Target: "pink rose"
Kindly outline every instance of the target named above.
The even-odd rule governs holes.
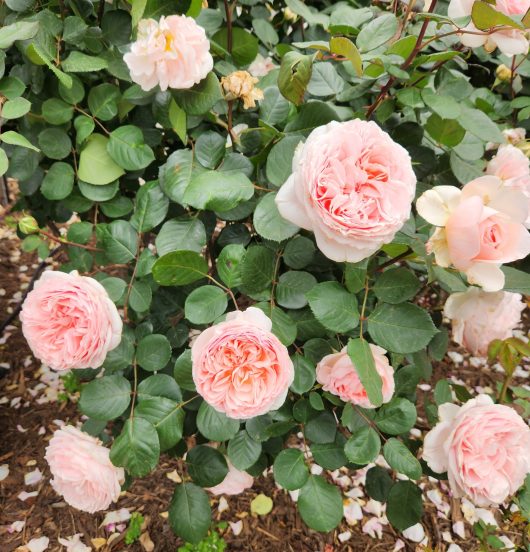
[[[57,271],[46,271],[36,283],[24,302],[20,316],[23,333],[34,355],[45,364],[56,370],[65,370],[77,368],[98,368],[104,362],[107,352],[118,346],[121,340],[122,322],[116,307],[101,284],[92,278],[80,276],[75,270],[69,274]]]
[[[396,233],[410,216],[411,202],[415,195],[416,179],[408,153],[374,123],[357,119],[345,122],[333,122],[315,129],[303,145],[298,147],[293,160],[293,172],[277,194],[276,203],[282,216],[294,224],[314,232],[318,247],[329,258],[335,261],[358,262],[372,255],[383,245],[392,241]]]
[[[487,174],[496,176],[502,180],[506,186],[514,187],[518,189],[526,196],[529,203],[529,216],[530,218],[530,161],[522,151],[512,145],[502,145],[499,149],[497,154],[488,162],[486,170]],[[530,223],[529,217],[524,224],[528,227]]]
[[[507,56],[527,53],[529,44],[524,31],[516,29],[503,29],[489,34],[483,33],[471,22],[463,29],[475,34],[460,34],[460,41],[466,46],[473,48],[483,46],[488,51],[493,51],[497,47]],[[530,7],[530,0],[496,0],[493,6],[496,10],[508,16],[521,16],[525,14]],[[470,16],[472,12],[472,7],[476,0],[450,0],[448,11],[448,16],[454,19]]]
[[[356,369],[349,356],[346,347],[339,352],[325,356],[318,364],[316,370],[317,381],[322,384],[324,390],[336,395],[342,400],[366,408],[376,408],[371,403],[361,382]],[[383,403],[389,402],[393,395],[395,387],[394,382],[394,371],[385,355],[386,351],[378,346],[370,344],[370,348],[373,354],[376,369],[382,380]]]
[[[465,292],[451,294],[445,303],[444,315],[452,321],[453,340],[473,354],[486,357],[489,343],[497,338],[501,340],[511,337],[514,329],[521,322],[521,314],[526,306],[520,294],[502,291],[494,292],[485,292],[475,287],[471,287]]]
[[[514,188],[504,186],[502,180],[494,176],[482,176],[465,185],[462,190],[452,186],[437,186],[425,192],[417,201],[417,212],[428,222],[439,227],[429,241],[428,246],[429,250],[434,252],[438,265],[446,267],[452,265],[459,270],[465,272],[470,283],[479,285],[487,291],[499,291],[504,285],[504,275],[500,268],[502,264],[526,257],[530,252],[530,237],[523,224],[528,216],[528,201],[522,192]]]
[[[260,310],[250,306],[245,312],[238,311],[227,314],[226,320],[202,332],[192,345],[193,378],[198,392],[212,407],[232,418],[239,419],[251,418],[279,408],[283,403],[294,377],[294,368],[286,347],[271,333],[272,321]]]
[[[260,54],[258,54],[254,61],[250,65],[248,68],[248,72],[255,77],[262,77],[268,74],[272,70],[277,68],[270,57],[265,58]]]
[[[63,496],[67,503],[77,509],[91,513],[107,509],[111,503],[117,501],[121,490],[121,484],[124,480],[124,470],[112,464],[109,457],[109,449],[101,445],[99,440],[83,432],[71,425],[67,425],[55,432],[46,449],[45,458],[49,465],[53,478],[50,483],[57,493]]]
[[[520,416],[511,408],[504,405],[494,404],[489,396],[482,394],[470,400],[460,407],[451,403],[445,403],[439,407],[440,422],[425,436],[423,457],[432,470],[439,473],[447,471],[449,483],[456,497],[468,496],[477,506],[487,506],[501,503],[516,491],[523,484],[526,474],[530,472],[530,429]]]
[[[226,458],[229,470],[223,481],[216,486],[206,489],[215,495],[236,495],[240,494],[245,490],[253,486],[254,478],[249,474],[247,472],[238,470]]]
[[[198,25],[193,18],[179,15],[172,15],[166,17],[162,16],[158,22],[152,19],[140,20],[138,27],[137,40],[131,46],[130,52],[124,55],[124,60],[130,71],[132,80],[141,86],[143,90],[148,91],[159,85],[161,90],[165,91],[168,87],[175,89],[189,89],[206,77],[213,67],[213,59],[209,51],[210,45],[203,28]]]

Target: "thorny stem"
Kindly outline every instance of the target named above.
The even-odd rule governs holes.
[[[95,247],[87,245],[80,244],[56,237],[56,236],[43,230],[39,230],[39,233],[53,241],[62,245],[72,246],[84,249],[89,251],[98,252],[102,251],[102,249]]]
[[[379,429],[374,421],[367,417],[356,405],[352,405],[355,410],[379,435],[384,442],[388,441],[387,440],[387,439]]]
[[[500,392],[498,401],[500,405],[501,404],[505,402],[506,398],[507,391],[512,379],[513,373],[514,372],[510,373],[507,372]]]
[[[363,325],[365,318],[365,314],[368,296],[370,288],[369,285],[369,278],[367,274],[365,278],[364,289],[365,289],[362,306],[360,314],[360,327],[359,325],[360,334],[359,336],[361,340],[364,340],[363,333]]]
[[[376,272],[380,272],[382,271],[389,266],[390,266],[398,262],[408,256],[413,252],[412,248],[408,247],[407,248],[404,252],[389,260],[377,267]]]
[[[234,0],[232,4],[229,3],[228,0],[224,0],[224,5],[226,17],[227,29],[227,49],[230,55],[232,53],[233,43],[233,33],[232,18],[234,8],[235,10],[236,1],[238,0]],[[227,121],[227,129],[230,136],[232,142],[232,146],[235,147],[236,137],[233,131],[233,100],[228,100]]]

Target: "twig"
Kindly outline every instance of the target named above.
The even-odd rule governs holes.
[[[125,322],[128,322],[128,305],[132,288],[136,275],[137,270],[140,251],[141,238],[141,234],[139,234],[137,240],[137,247],[135,259],[135,263],[132,275],[128,285],[127,291],[124,303],[124,318]]]
[[[360,323],[360,334],[359,336],[361,340],[364,340],[363,333],[363,325],[365,318],[365,313],[367,302],[368,295],[370,287],[369,286],[369,278],[366,274],[364,285],[364,294],[362,306],[359,319]]]
[[[100,0],[98,8],[98,25],[101,26],[101,22],[104,14],[105,0]]]
[[[39,230],[39,233],[45,236],[51,240],[57,243],[64,245],[76,247],[84,249],[90,251],[94,252],[98,252],[103,251],[102,249],[88,245],[80,244],[66,240],[66,239],[59,238],[52,234],[42,230]]]
[[[46,259],[40,263],[31,279],[27,288],[22,296],[21,300],[17,306],[13,311],[0,325],[0,337],[5,330],[16,318],[19,314],[22,308],[22,306],[27,296],[32,290],[36,281],[40,276],[48,264]],[[60,250],[62,246],[58,246],[58,247],[51,251],[48,258],[54,257]]]
[[[407,247],[407,249],[402,253],[380,265],[376,268],[375,272],[379,272],[383,271],[386,267],[390,266],[410,255],[413,251],[411,247]]]

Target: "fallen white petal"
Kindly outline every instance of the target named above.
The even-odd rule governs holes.
[[[455,535],[459,536],[460,538],[465,539],[465,537],[466,539],[464,522],[462,521],[458,521],[454,523],[452,528]]]
[[[339,541],[342,543],[347,541],[351,539],[352,535],[353,534],[349,531],[345,531],[345,532],[339,534],[338,537]]]
[[[404,537],[410,540],[417,543],[421,542],[425,536],[425,532],[421,524],[418,523],[402,531]]]
[[[17,532],[17,533],[21,532],[24,527],[26,523],[24,520],[20,520],[12,523],[11,524],[8,528],[8,533],[12,533]]]
[[[237,536],[241,533],[243,528],[243,524],[242,520],[237,521],[239,522],[229,522],[229,524],[234,535]]]
[[[100,527],[109,525],[114,524],[118,524],[127,521],[131,518],[131,514],[129,510],[125,508],[123,508],[117,511],[112,511],[107,513],[103,521],[100,525]]]
[[[363,518],[363,515],[360,504],[355,500],[351,498],[348,498],[343,501],[343,508],[344,516],[346,520],[349,525],[354,525]]]
[[[461,548],[461,547],[456,544],[452,543],[447,549],[447,552],[463,552]]]
[[[36,469],[32,471],[25,474],[24,477],[24,481],[26,485],[34,485],[41,481],[43,476],[42,477],[42,472],[37,467]]]
[[[218,512],[221,513],[228,510],[229,509],[229,505],[225,497],[222,496],[219,501],[218,508]]]
[[[21,501],[25,501],[30,498],[35,497],[39,494],[39,491],[36,491],[30,492],[23,491],[17,495],[17,499],[18,497]]]
[[[59,543],[66,547],[66,552],[91,552],[92,549],[81,541],[82,533],[78,533],[70,537],[62,538],[58,539]]]
[[[1,465],[0,466],[0,481],[2,481],[7,478],[7,477],[9,474],[9,465],[7,464],[3,464]]]
[[[29,552],[42,552],[48,548],[49,544],[49,538],[45,536],[33,539],[31,539],[26,545]]]

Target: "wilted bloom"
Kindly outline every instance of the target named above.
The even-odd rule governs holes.
[[[101,284],[93,278],[81,276],[75,270],[69,274],[57,271],[46,271],[36,283],[24,302],[20,316],[23,333],[34,355],[45,364],[56,370],[65,370],[79,368],[97,368],[103,365],[107,352],[118,346],[121,340],[122,322],[116,307]]]
[[[528,217],[528,200],[522,192],[512,187],[505,186],[500,178],[493,176],[482,176],[466,184],[462,190],[453,186],[437,186],[423,193],[417,201],[417,212],[428,222],[438,227],[428,243],[428,249],[435,254],[436,262],[443,267],[453,266],[459,270],[465,272],[470,283],[479,285],[487,291],[499,291],[504,285],[504,274],[500,268],[502,264],[526,257],[530,252],[530,236],[523,223]]]
[[[464,33],[460,34],[460,41],[466,46],[473,48],[483,46],[486,50],[491,52],[498,47],[502,53],[508,56],[527,53],[529,46],[525,31],[513,28],[508,28],[504,27],[500,30],[489,33],[481,32],[471,20],[463,30],[474,34]],[[509,17],[524,16],[530,7],[530,0],[495,0],[492,7],[503,14]],[[476,0],[450,0],[448,11],[448,16],[454,19],[466,17],[471,15],[473,6]]]
[[[206,329],[194,342],[192,346],[193,377],[198,393],[214,408],[232,418],[247,419],[278,409],[284,402],[294,377],[294,368],[287,349],[271,331],[272,322],[259,308],[249,307],[245,312],[238,311],[227,314],[225,321]]]
[[[372,255],[383,245],[390,242],[409,217],[416,186],[416,179],[409,154],[375,123],[356,119],[346,122],[331,122],[312,131],[305,143],[297,148],[292,165],[292,174],[280,189],[275,199],[281,216],[295,225],[314,232],[318,248],[329,258],[338,262],[358,262]]]
[[[523,419],[510,407],[494,403],[489,396],[482,394],[460,406],[450,403],[442,404],[439,408],[439,422],[425,437],[423,457],[432,470],[439,473],[447,472],[449,483],[456,497],[468,496],[477,506],[500,505],[521,486],[530,470],[530,429]]]
[[[466,292],[451,294],[445,303],[444,315],[452,321],[452,336],[454,341],[464,347],[473,354],[486,357],[489,343],[496,339],[502,340],[512,336],[512,332],[521,321],[521,314],[526,306],[520,294],[502,291],[494,292],[486,292],[471,286]]]
[[[502,64],[500,64],[496,69],[495,73],[498,80],[502,82],[509,82],[512,77],[512,71],[506,65]]]
[[[213,67],[213,59],[209,51],[210,45],[203,28],[199,26],[193,18],[179,15],[172,15],[167,17],[161,16],[159,21],[148,19],[139,21],[137,39],[131,46],[130,52],[124,55],[124,60],[129,68],[132,80],[141,86],[143,90],[149,91],[158,85],[163,92],[166,88],[181,89],[189,89],[206,77]]]
[[[259,79],[252,76],[248,71],[236,71],[221,79],[221,84],[227,100],[241,99],[243,102],[243,107],[247,109],[256,107],[255,101],[263,99],[264,95],[262,90],[255,87],[255,85]]]
[[[45,458],[49,465],[53,478],[50,483],[57,493],[63,496],[66,502],[77,509],[91,513],[106,509],[118,499],[121,489],[121,484],[124,480],[124,469],[113,465],[109,457],[109,449],[103,446],[99,440],[83,432],[71,425],[67,425],[55,432],[46,449]]]

